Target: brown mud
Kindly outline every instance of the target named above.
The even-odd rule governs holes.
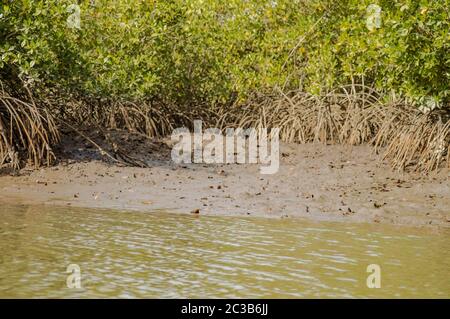
[[[59,164],[37,170],[24,169],[14,174],[5,169],[0,172],[0,203],[67,205],[83,207],[147,211],[164,210],[187,213],[199,210],[200,215],[237,215],[285,218],[299,217],[314,220],[379,223],[433,227],[450,227],[450,194],[449,169],[443,169],[429,176],[412,173],[395,171],[367,146],[326,145],[322,144],[280,144],[280,170],[274,175],[260,175],[259,164],[231,164],[215,165],[195,164],[177,165],[170,160],[170,142],[161,140],[151,140],[135,135],[120,135],[115,137],[117,161],[105,160],[97,149],[80,137],[65,137],[59,152]],[[131,159],[148,167],[130,167],[120,164]]]

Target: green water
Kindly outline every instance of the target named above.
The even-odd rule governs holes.
[[[253,297],[293,298],[310,297],[429,297],[450,298],[450,234],[448,230],[438,232],[392,227],[334,223],[311,223],[293,219],[278,219],[192,216],[158,213],[121,212],[85,209],[16,206],[4,206],[0,207],[0,297],[22,297],[29,298],[52,297],[103,297],[156,297],[160,298],[181,297]],[[381,269],[381,288],[369,289],[366,284],[368,264],[378,264]],[[80,266],[81,288],[67,288],[67,268],[71,263]]]

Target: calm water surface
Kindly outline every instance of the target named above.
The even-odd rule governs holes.
[[[429,297],[450,298],[450,232],[446,230],[438,232],[405,228],[336,223],[311,223],[293,219],[274,219],[231,217],[200,217],[160,213],[121,212],[85,209],[1,205],[0,210],[0,297],[24,297],[29,298],[52,297],[107,297],[157,297],[161,298],[176,297],[271,297],[275,298],[322,297]],[[381,289],[369,289],[366,285],[368,264],[378,264],[381,268]],[[81,289],[67,289],[67,266],[76,263],[81,269]]]

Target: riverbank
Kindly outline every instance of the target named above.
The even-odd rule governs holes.
[[[102,160],[97,150],[81,139],[76,138],[65,142],[58,165],[38,170],[21,170],[15,177],[4,171],[0,177],[0,202],[7,203],[41,204],[128,210],[151,211],[162,209],[175,212],[190,213],[197,210],[203,215],[239,215],[283,218],[300,217],[318,221],[333,221],[379,223],[402,225],[450,227],[450,187],[448,170],[444,169],[434,175],[425,177],[418,174],[393,171],[369,146],[357,146],[310,144],[281,144],[280,167],[278,174],[261,176],[258,165],[206,165],[200,164],[176,165],[170,159],[170,144],[159,141],[144,140],[127,136],[128,142],[127,156],[146,163],[148,168],[128,167]]]

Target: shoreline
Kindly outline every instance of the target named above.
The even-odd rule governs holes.
[[[284,218],[299,217],[314,221],[359,222],[414,226],[450,227],[450,186],[448,169],[443,169],[432,176],[425,177],[418,174],[394,171],[374,153],[370,146],[327,145],[314,143],[306,144],[280,144],[280,170],[274,175],[260,175],[258,164],[217,164],[213,165],[197,164],[175,165],[170,159],[169,147],[155,149],[155,144],[145,146],[147,153],[131,144],[129,155],[146,154],[140,158],[149,164],[150,168],[124,167],[103,161],[95,156],[96,151],[90,151],[71,141],[65,144],[64,151],[67,159],[55,166],[33,170],[22,170],[18,176],[0,175],[0,203],[67,205],[86,208],[100,208],[148,212],[159,210],[188,214],[198,209],[202,215],[241,216],[254,216]]]

